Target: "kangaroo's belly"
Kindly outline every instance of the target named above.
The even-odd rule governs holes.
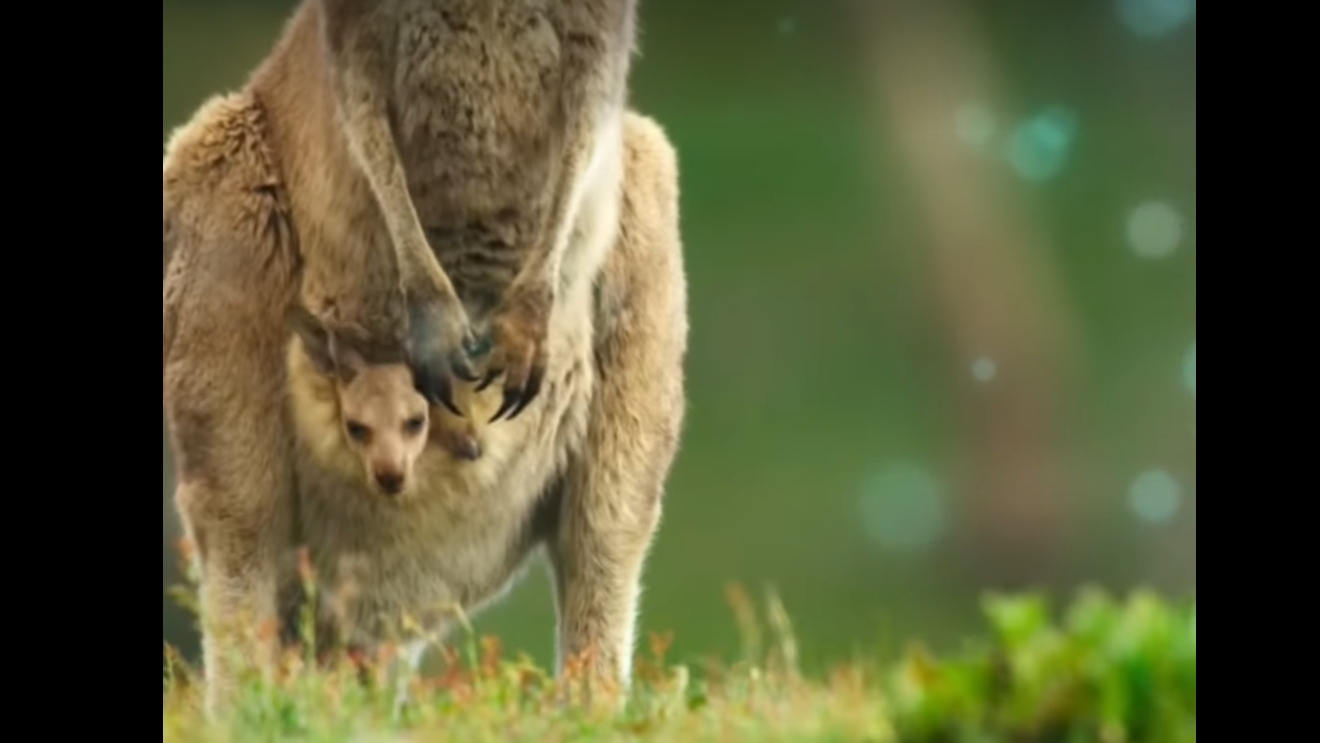
[[[594,381],[590,350],[590,320],[579,298],[556,308],[546,386],[518,418],[484,425],[501,399],[498,384],[466,400],[484,454],[476,461],[459,460],[438,446],[429,446],[415,466],[413,484],[399,496],[384,496],[367,487],[365,475],[352,458],[315,454],[300,446],[299,540],[307,547],[316,575],[322,620],[342,639],[359,645],[402,635],[408,625],[441,632],[453,623],[455,607],[471,614],[501,595],[552,529],[557,515],[558,487],[569,458],[583,442]]]
[[[483,436],[483,457],[475,462],[462,462],[441,451],[427,451],[417,465],[412,486],[399,496],[385,496],[366,486],[365,478],[342,473],[311,481],[303,489],[300,505],[301,532],[316,571],[321,612],[340,638],[356,644],[368,643],[408,632],[408,627],[441,630],[456,618],[455,609],[471,613],[501,592],[540,541],[534,525],[537,508],[555,476],[551,452],[531,446],[533,440],[518,440],[493,426]]]
[[[416,631],[443,632],[457,620],[459,611],[470,615],[502,592],[536,546],[530,526],[534,508],[530,505],[506,521],[457,524],[438,513],[410,514],[411,534],[391,535],[371,530],[372,539],[361,539],[369,534],[360,525],[336,524],[340,535],[354,533],[360,539],[334,539],[335,530],[325,529],[306,541],[318,579],[319,609],[323,624],[332,628],[338,640],[360,646],[411,635]],[[431,529],[418,529],[418,519],[430,522]]]

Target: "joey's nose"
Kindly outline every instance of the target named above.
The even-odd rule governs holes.
[[[402,474],[391,472],[379,472],[374,475],[376,480],[383,492],[389,495],[395,495],[402,491],[404,480]]]

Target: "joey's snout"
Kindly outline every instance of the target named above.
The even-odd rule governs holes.
[[[391,496],[399,494],[403,490],[405,479],[404,475],[400,472],[395,470],[376,470],[373,474],[375,481],[383,493]]]

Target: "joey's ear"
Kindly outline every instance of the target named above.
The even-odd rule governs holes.
[[[351,343],[347,342],[342,333],[328,333],[330,357],[334,364],[335,370],[341,380],[346,383],[350,381],[365,369],[367,365],[365,358]]]
[[[336,366],[333,336],[317,317],[300,304],[294,303],[287,312],[286,319],[288,324],[301,341],[306,354],[317,371],[328,376],[335,374]]]

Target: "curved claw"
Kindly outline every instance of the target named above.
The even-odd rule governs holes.
[[[544,377],[544,372],[543,368],[538,366],[533,368],[527,382],[522,391],[521,398],[517,405],[509,412],[507,420],[512,420],[518,416],[539,393]]]
[[[492,423],[498,420],[519,402],[519,395],[516,389],[511,388],[505,390],[503,402],[500,407],[493,416],[489,419],[488,423]]]
[[[429,370],[424,370],[421,374],[421,394],[431,405],[442,405],[457,417],[463,417],[463,414],[454,403],[454,385],[450,383],[449,378],[442,373],[435,373]]]
[[[546,321],[550,307],[547,298],[537,295],[506,298],[507,305],[493,318],[489,336],[492,354],[488,362],[486,375],[476,388],[477,393],[485,390],[500,376],[504,376],[502,403],[489,422],[514,419],[528,406],[541,390],[546,364]],[[473,346],[472,351],[486,351],[484,346]]]
[[[473,344],[469,330],[458,332],[446,320],[454,317],[441,299],[425,301],[410,299],[409,314],[410,344],[416,349],[415,362],[419,391],[433,404],[442,405],[456,415],[463,417],[453,399],[454,378],[474,383],[479,378],[464,348]]]
[[[443,397],[439,397],[437,401],[450,411],[456,416],[463,417],[463,415],[450,396]]]

